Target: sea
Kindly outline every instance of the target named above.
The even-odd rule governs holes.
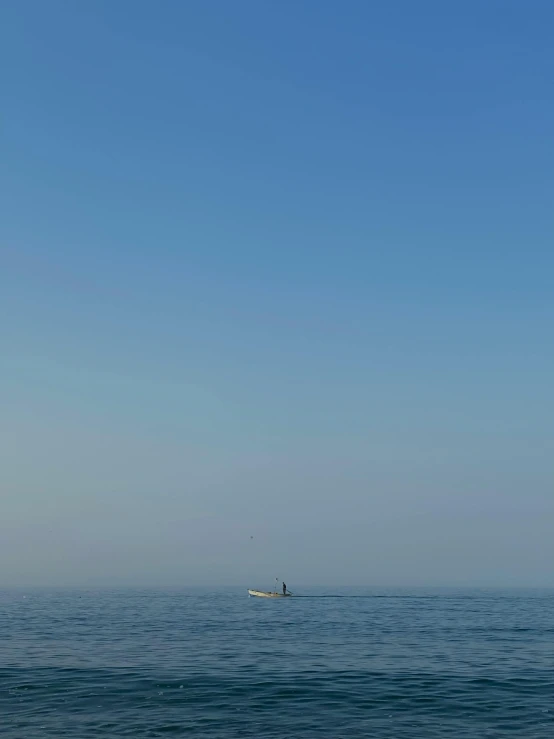
[[[249,598],[245,588],[219,590],[13,590],[0,592],[0,736],[4,739],[87,739],[91,737],[199,737],[227,739],[243,737],[293,737],[297,739],[374,737],[379,739],[476,738],[552,739],[554,735],[554,591],[338,589],[292,588],[299,597],[271,600]]]

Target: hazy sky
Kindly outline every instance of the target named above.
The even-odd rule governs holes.
[[[107,1],[5,0],[0,9],[3,121],[0,179],[0,585],[221,584],[270,585],[276,575],[294,583],[554,585],[554,348],[554,99],[553,2],[494,0],[374,2],[222,0]]]

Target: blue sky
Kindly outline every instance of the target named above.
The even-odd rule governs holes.
[[[291,583],[554,585],[552,405],[554,290],[552,181],[554,113],[553,5],[549,2],[235,2],[3,2],[0,39],[4,61],[0,252],[0,444],[0,584],[127,584],[269,583],[277,573]]]

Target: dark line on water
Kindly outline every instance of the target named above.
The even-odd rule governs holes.
[[[300,598],[307,599],[388,599],[411,600],[473,600],[488,596],[485,594],[470,594],[434,595],[380,595],[376,594],[370,595],[344,595],[338,594],[316,595],[305,595],[300,594],[291,596],[296,599]],[[506,595],[504,596],[495,596],[495,599],[510,599],[515,596]]]
[[[398,596],[376,595],[340,595],[336,594],[324,595],[300,595],[291,596],[291,597],[309,599],[373,599],[377,598],[386,599],[435,599],[439,596]]]

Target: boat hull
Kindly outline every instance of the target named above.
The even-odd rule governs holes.
[[[249,595],[253,597],[270,598],[278,598],[291,597],[291,595],[287,593],[286,595],[281,593],[273,592],[267,592],[252,590],[248,590]]]

